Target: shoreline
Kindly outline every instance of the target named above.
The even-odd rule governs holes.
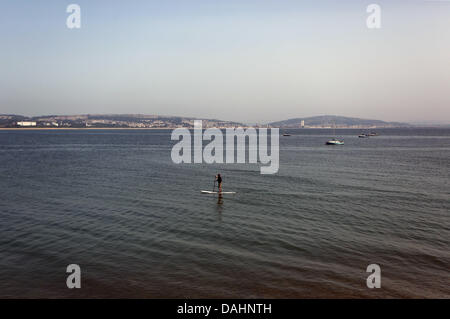
[[[194,127],[173,127],[169,128],[165,127],[159,128],[152,128],[130,127],[122,128],[124,127],[66,127],[62,128],[58,127],[9,127],[11,128],[4,127],[0,127],[0,131],[5,131],[9,130],[13,131],[28,130],[172,130],[180,128],[194,129]],[[433,128],[450,128],[447,126],[418,126],[414,127],[387,127],[365,128],[334,128],[337,130],[346,130],[350,129],[355,130],[365,130],[372,129],[370,130],[387,129],[400,129]],[[319,127],[297,128],[293,128],[271,127],[272,128],[277,128],[281,130],[298,130],[321,129],[334,129],[330,127],[325,127],[321,128]],[[240,127],[243,128],[264,128],[266,127],[243,126],[237,126],[236,128]],[[229,127],[210,127],[213,128],[225,129]]]
[[[51,127],[47,128],[43,127],[31,127],[29,128],[0,128],[0,130],[24,130],[22,131],[31,130],[106,130],[104,129],[111,130],[164,130],[177,129],[175,128],[131,128],[133,127],[127,128],[114,127],[110,128],[77,128],[69,127],[61,128]]]

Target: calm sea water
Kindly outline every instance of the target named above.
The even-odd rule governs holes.
[[[172,142],[168,130],[0,131],[0,297],[113,297],[174,298],[217,297],[232,298],[389,297],[450,297],[450,182],[450,129],[395,129],[377,130],[381,136],[360,140],[356,130],[338,130],[337,134],[345,140],[345,146],[325,146],[324,142],[331,137],[331,130],[305,130],[290,130],[292,137],[280,137],[280,169],[277,175],[260,175],[258,165],[174,165],[170,157]],[[213,176],[220,171],[224,178],[224,190],[238,192],[218,202],[217,197],[200,194],[200,190],[213,189]],[[77,263],[82,269],[82,289],[66,289],[66,266]],[[366,267],[372,263],[380,264],[382,273],[382,289],[368,289]]]

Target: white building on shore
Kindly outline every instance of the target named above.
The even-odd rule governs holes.
[[[34,127],[36,126],[36,122],[26,121],[21,121],[16,123],[18,124],[16,125],[23,127]]]

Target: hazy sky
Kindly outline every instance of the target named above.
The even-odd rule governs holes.
[[[11,113],[27,115],[101,113],[138,113],[216,118],[253,123],[316,115],[330,114],[398,121],[450,123],[450,1],[401,0],[337,1],[313,0],[309,1],[265,0],[128,0],[57,0],[51,1],[0,0],[0,113]],[[381,5],[381,29],[368,29],[366,8],[371,2]],[[81,29],[68,29],[66,7],[74,2],[81,6]]]

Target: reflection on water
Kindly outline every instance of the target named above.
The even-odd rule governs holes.
[[[218,194],[218,199],[217,203],[219,206],[218,205],[219,209],[223,203],[223,194],[219,193]]]

